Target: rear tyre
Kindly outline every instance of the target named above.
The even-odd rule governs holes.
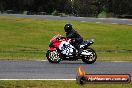
[[[87,64],[92,64],[96,61],[97,57],[97,55],[95,51],[91,48],[88,48],[85,50],[82,51],[90,54],[88,55],[82,55],[81,57],[83,62]]]
[[[60,54],[56,51],[58,50],[51,50],[53,51],[48,50],[46,56],[49,62],[52,63],[59,63],[61,61]]]

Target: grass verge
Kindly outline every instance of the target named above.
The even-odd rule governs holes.
[[[45,57],[46,53],[46,52],[41,51],[37,52],[11,52],[7,51],[9,52],[5,51],[7,52],[0,52],[0,60],[46,60],[46,55]],[[112,53],[106,52],[97,52],[98,58],[97,60],[100,61],[131,61],[132,59],[132,54],[130,53],[122,53],[110,52]]]
[[[49,40],[55,35],[57,34],[61,34],[65,36],[64,32],[63,27],[68,21],[53,20],[45,20],[24,18],[6,17],[0,16],[0,59],[7,59],[11,60],[13,59],[36,60],[41,59],[39,60],[45,59],[45,53],[48,47]],[[84,39],[85,40],[89,38],[93,38],[95,39],[95,43],[90,47],[94,48],[97,52],[98,56],[98,60],[127,60],[131,61],[132,59],[132,43],[131,45],[132,39],[132,30],[132,26],[116,24],[103,23],[97,24],[99,23],[90,22],[86,22],[72,21],[70,22],[74,25],[73,27],[81,34]],[[42,51],[44,50],[45,52]]]
[[[80,85],[75,83],[77,82],[73,81],[0,81],[0,88],[107,88],[105,87],[110,88],[130,88],[132,87],[132,83],[128,84],[90,84]]]

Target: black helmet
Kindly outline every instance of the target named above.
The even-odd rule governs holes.
[[[70,32],[72,29],[72,25],[70,24],[66,24],[64,27],[65,32]]]

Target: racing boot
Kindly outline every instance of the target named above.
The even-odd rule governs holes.
[[[83,49],[80,48],[79,45],[75,45],[75,47],[78,51],[77,56],[80,56],[83,50]]]
[[[83,50],[84,49],[78,49],[78,56],[80,56]]]

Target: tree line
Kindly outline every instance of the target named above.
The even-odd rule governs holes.
[[[47,14],[51,14],[52,12],[57,11],[60,13],[70,14],[78,16],[89,16],[93,17],[97,16],[102,13],[103,14],[102,12],[106,13],[107,16],[111,16],[126,15],[132,15],[132,0],[0,0],[0,12],[3,13],[8,10],[12,10],[18,12],[22,12],[27,11],[36,13],[39,12],[46,12]]]

